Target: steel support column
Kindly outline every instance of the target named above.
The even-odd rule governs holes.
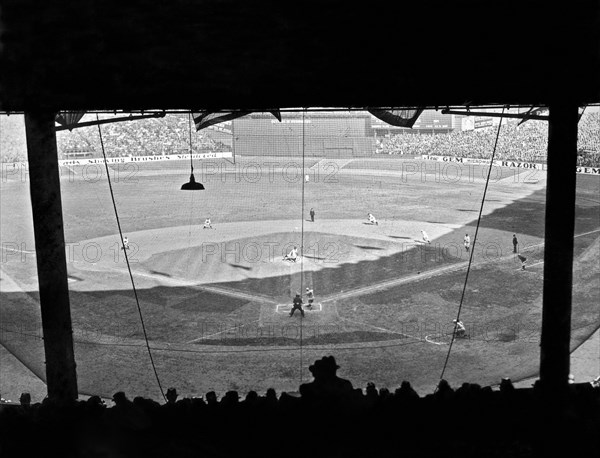
[[[61,197],[56,138],[54,123],[55,113],[49,112],[25,112],[25,123],[29,166],[30,192],[32,208],[41,313],[44,341],[48,395],[50,399],[63,402],[77,399],[78,394],[69,298]]]
[[[574,230],[575,219],[577,141],[578,107],[572,103],[558,103],[550,105],[548,143],[548,161],[546,203],[543,301],[541,339],[540,378],[541,384],[552,391],[567,387],[570,367],[570,339],[571,325]]]

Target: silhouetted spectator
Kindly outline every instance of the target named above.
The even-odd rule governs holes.
[[[255,405],[257,402],[259,398],[257,392],[253,390],[252,390],[247,393],[247,394],[244,401],[247,404],[251,405]]]
[[[239,395],[237,391],[227,391],[224,397],[221,399],[220,404],[229,406],[237,404],[239,401]]]
[[[178,394],[175,388],[169,388],[167,391],[166,395],[167,403],[172,404],[173,404],[177,401],[178,395]]]
[[[106,406],[104,402],[99,396],[95,395],[92,395],[86,402],[87,406],[93,410],[96,409],[102,409],[106,408]]]
[[[515,389],[510,378],[503,378],[501,381],[499,388],[500,388],[500,392],[508,394],[508,393],[512,393]]]
[[[411,384],[407,381],[402,381],[400,388],[396,389],[395,395],[399,400],[404,401],[412,401],[420,399],[418,393],[412,388]]]
[[[373,402],[373,400],[377,399],[378,395],[377,389],[374,383],[370,382],[367,383],[366,391],[366,395],[367,399],[372,400]]]
[[[389,389],[385,387],[379,389],[379,399],[383,402],[389,400],[391,396]]]
[[[435,392],[433,396],[437,399],[444,401],[446,401],[452,398],[455,393],[446,380],[442,379],[439,383]]]
[[[125,407],[131,405],[131,401],[127,398],[124,392],[121,391],[114,394],[112,400],[114,403],[116,407]]]
[[[217,397],[215,392],[213,391],[211,391],[206,394],[206,402],[209,406],[214,405],[216,405],[218,401],[217,402]]]
[[[316,361],[313,365],[309,366],[309,370],[313,374],[314,382],[304,384],[300,386],[300,392],[303,398],[306,397],[307,399],[323,397],[345,397],[351,395],[353,388],[351,382],[347,380],[337,377],[336,373],[339,368],[333,356],[328,356]]]
[[[21,406],[25,407],[29,407],[31,404],[31,397],[30,393],[23,393],[20,395],[20,399],[19,399]]]

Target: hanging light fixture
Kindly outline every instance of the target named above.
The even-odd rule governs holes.
[[[205,188],[202,183],[196,182],[193,171],[193,165],[192,152],[193,154],[192,145],[192,129],[191,112],[189,115],[189,135],[190,157],[190,162],[191,172],[189,182],[185,183],[181,186],[181,190],[204,190]]]

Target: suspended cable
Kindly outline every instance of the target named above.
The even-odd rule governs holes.
[[[301,181],[302,185],[301,210],[301,252],[300,287],[300,292],[303,297],[304,294],[304,269],[303,271],[304,263],[304,226],[305,204],[305,119],[306,109],[302,113],[302,174]],[[303,314],[301,314],[300,331],[300,383],[302,383],[303,377],[303,370],[302,372],[303,364]]]
[[[192,136],[191,117],[191,111],[188,115],[189,121],[189,135],[190,155],[190,162],[191,172],[193,175],[193,162],[192,155],[193,157],[192,143]]]
[[[160,391],[163,398],[166,402],[166,397],[161,384],[153,358],[148,338],[135,284],[131,269],[126,247],[124,243],[122,231],[111,181],[102,135],[100,123],[98,125],[99,136],[104,162],[112,201],[116,220],[125,258],[129,275],[131,282],[141,324],[147,350],[155,377]],[[98,115],[96,115],[98,122],[99,120]]]
[[[456,334],[464,299],[467,284],[474,255],[478,232],[480,226],[485,200],[495,156],[499,136],[503,118],[501,115],[497,131],[494,145],[491,157],[487,176],[478,216],[476,228],[470,252],[469,261],[467,268],[460,301],[453,331],[448,350],[440,377],[440,381],[443,378],[446,370]],[[504,106],[502,110],[502,116],[504,113]]]
[[[192,155],[193,151],[192,136],[192,117],[190,112],[188,116],[189,120],[189,148],[190,152],[191,170],[193,174],[193,168]],[[194,193],[191,193],[190,212],[189,224],[188,239],[188,249],[189,247],[191,234],[193,215],[193,209]]]

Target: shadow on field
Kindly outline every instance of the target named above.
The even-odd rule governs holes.
[[[516,201],[504,207],[498,209],[487,215],[482,218],[481,228],[498,229],[524,235],[543,238],[544,234],[545,224],[544,220],[546,207],[545,201],[546,197],[546,189],[541,189],[524,198]],[[578,234],[598,229],[600,217],[600,207],[582,206],[577,204],[575,215],[575,233]],[[476,224],[475,219],[471,225]]]
[[[172,275],[162,272],[154,270],[150,270],[150,273],[157,275],[158,275],[170,278],[172,277]]]
[[[371,285],[385,281],[397,279],[446,265],[455,264],[465,260],[461,256],[456,256],[442,244],[431,245],[421,243],[416,245],[411,242],[405,247],[401,247],[399,252],[373,260],[368,260],[357,258],[342,262],[328,263],[326,258],[319,269],[258,278],[248,278],[236,281],[215,283],[208,286],[213,286],[241,292],[268,295],[274,299],[282,302],[290,300],[288,296],[291,285],[310,284],[314,288],[317,298]],[[378,251],[384,249],[380,247],[356,244],[352,245],[367,251]],[[304,255],[308,258],[316,258],[311,256]]]
[[[252,270],[252,268],[250,267],[245,266],[238,264],[228,263],[228,265],[230,265],[232,267],[248,271]]]
[[[383,250],[383,248],[370,246],[360,245],[353,245],[364,250]]]

